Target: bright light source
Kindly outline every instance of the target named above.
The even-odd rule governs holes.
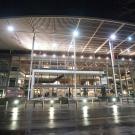
[[[43,54],[43,57],[46,57],[46,54]]]
[[[132,61],[131,57],[130,59],[129,57],[129,61]]]
[[[123,61],[125,61],[125,58],[120,59]]]
[[[132,37],[130,35],[128,38],[128,41],[132,41]]]
[[[78,37],[79,34],[77,30],[76,29],[73,33],[73,35],[74,37]]]
[[[109,57],[106,57],[106,60],[109,60]]]
[[[19,100],[15,100],[14,103],[15,105],[19,104]]]
[[[73,58],[74,58],[74,55],[70,56]]]
[[[52,57],[55,58],[56,58],[56,55],[54,53]]]
[[[54,102],[54,100],[51,100],[50,103],[53,104]]]
[[[112,98],[112,101],[115,102],[116,102],[116,98]]]
[[[125,95],[127,95],[127,91],[124,90],[123,93]]]
[[[63,53],[62,58],[65,58],[65,55]]]
[[[52,45],[52,48],[56,48],[57,46],[56,42],[55,44],[54,42]]]
[[[36,56],[38,54],[34,53],[33,56]]]
[[[116,39],[116,35],[114,34],[113,33],[110,37],[111,40],[115,40]]]
[[[14,30],[14,27],[10,25],[10,26],[7,27],[7,30],[11,32],[15,31]]]
[[[83,99],[83,103],[87,103],[87,100],[85,99]]]
[[[101,58],[99,55],[98,59],[100,60]]]
[[[91,57],[90,55],[89,59],[93,59],[92,55]]]
[[[127,49],[128,54],[130,51],[130,49]]]
[[[83,55],[79,58],[83,59],[85,57]]]

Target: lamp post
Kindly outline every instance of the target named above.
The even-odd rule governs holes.
[[[117,91],[116,79],[115,75],[114,62],[114,58],[113,45],[113,41],[115,40],[116,36],[113,34],[112,34],[109,39],[109,45],[111,57],[112,68],[113,74],[114,87],[115,91],[115,95],[117,98],[118,94]]]
[[[31,56],[30,69],[29,79],[28,90],[28,95],[27,99],[29,100],[31,96],[32,97],[33,96],[29,94],[31,93],[32,95],[31,89],[32,75],[33,61],[33,59],[34,47],[36,34],[35,31],[33,37],[32,41],[32,45]]]

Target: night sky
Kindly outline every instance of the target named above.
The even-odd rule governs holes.
[[[76,16],[81,16],[94,17],[112,19],[124,21],[135,22],[135,0],[77,0],[79,1],[71,0],[29,0],[25,1],[19,0],[1,0],[0,7],[0,17],[11,17],[20,16],[39,15],[57,15]]]

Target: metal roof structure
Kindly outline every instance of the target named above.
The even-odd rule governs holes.
[[[73,47],[72,49],[71,43],[73,36],[72,34],[74,30],[78,30],[79,34],[79,35],[76,39],[76,51],[81,54],[109,54],[109,45],[108,41],[111,34],[116,34],[117,38],[113,43],[113,49],[115,54],[118,55],[135,55],[135,25],[133,24],[122,22],[92,18],[78,17],[63,17],[65,16],[57,17],[50,17],[46,16],[48,17],[26,17],[14,18],[0,19],[0,50],[30,50],[32,47],[32,43],[33,33],[35,32],[36,33],[36,37],[34,50],[37,50],[45,52],[67,52],[68,50],[73,53]],[[9,26],[10,25],[14,27],[14,31],[12,32],[7,31],[7,26]],[[129,41],[128,40],[129,35],[132,39],[133,40]]]

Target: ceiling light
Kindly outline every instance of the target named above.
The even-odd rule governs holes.
[[[106,57],[106,60],[109,60],[109,57]]]
[[[124,58],[120,59],[123,61],[126,59]]]
[[[98,58],[99,59],[101,59],[100,55]]]
[[[73,37],[78,37],[79,34],[77,30],[76,29],[73,33]]]
[[[55,44],[54,42],[52,45],[53,48],[56,48],[57,46],[56,42]]]
[[[65,55],[63,53],[62,58],[65,58]]]
[[[111,40],[115,40],[116,39],[116,35],[114,34],[113,33],[110,37]]]
[[[74,58],[74,55],[70,56],[73,58]]]
[[[54,53],[52,57],[55,58],[56,58],[56,55]]]
[[[7,27],[7,30],[11,32],[15,31],[14,30],[14,27],[10,25],[10,26]]]
[[[43,54],[43,57],[46,57],[46,54]]]
[[[132,37],[130,35],[128,38],[128,41],[132,41]]]
[[[131,57],[130,59],[129,57],[129,61],[132,61]]]
[[[85,57],[83,55],[79,58],[83,59]]]
[[[89,59],[93,59],[92,55],[91,57],[90,55]]]

